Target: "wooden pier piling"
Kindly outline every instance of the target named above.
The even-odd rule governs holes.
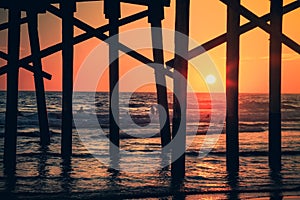
[[[36,69],[36,73],[34,74],[34,78],[36,94],[36,98],[38,110],[38,117],[40,132],[40,144],[42,145],[46,145],[50,143],[50,136],[48,120],[46,103],[45,94],[44,84],[43,77],[39,74],[42,74],[42,66],[40,54],[40,48],[38,30],[38,13],[35,11],[29,11],[28,13],[27,11],[28,24],[28,28],[31,50],[31,52],[33,60],[33,65]]]
[[[4,153],[4,164],[5,172],[9,174],[14,173],[16,165],[16,151],[17,129],[18,102],[18,88],[19,68],[19,64],[20,38],[20,24],[21,10],[17,7],[11,7],[9,10],[8,41],[8,60],[7,83],[6,111],[5,126],[5,130]]]
[[[155,75],[157,95],[157,102],[165,110],[159,109],[160,123],[160,128],[161,144],[163,148],[170,143],[171,139],[170,120],[168,104],[168,100],[166,82],[166,75],[161,72],[165,69],[164,64],[163,41],[161,26],[161,22],[164,18],[164,6],[161,0],[156,0],[149,3],[149,15],[148,20],[151,25],[152,30],[151,31],[152,35],[153,53],[154,64],[158,67],[163,68],[160,70],[155,68]],[[161,116],[166,112],[166,120],[163,122]],[[158,66],[157,64],[162,65]]]
[[[104,0],[104,12],[105,16],[109,21],[109,35],[110,39],[109,50],[109,105],[109,127],[110,131],[109,135],[110,143],[110,152],[111,160],[114,160],[119,157],[119,149],[120,138],[119,134],[120,130],[119,125],[119,83],[119,50],[118,46],[119,38],[118,33],[119,35],[119,19],[121,15],[120,4],[120,0]],[[114,114],[112,109],[114,105]],[[114,92],[114,97],[112,96]],[[117,162],[112,162],[115,163]]]
[[[120,129],[118,125],[119,119],[119,51],[124,51],[130,56],[144,64],[152,63],[153,61],[135,50],[119,42],[118,34],[120,26],[125,25],[148,16],[152,31],[153,54],[154,63],[161,64],[162,71],[157,70],[157,65],[148,65],[155,69],[157,96],[157,103],[163,107],[167,114],[165,122],[160,121],[161,135],[161,142],[163,147],[176,138],[175,148],[172,149],[172,156],[180,154],[179,158],[173,161],[171,168],[172,181],[183,180],[185,172],[186,125],[187,89],[186,80],[182,80],[179,75],[164,66],[163,40],[161,27],[164,16],[164,6],[169,6],[169,0],[104,0],[104,13],[109,23],[100,27],[95,28],[73,16],[76,9],[76,2],[87,2],[96,0],[77,0],[71,1],[59,0],[40,0],[34,5],[30,5],[27,0],[1,0],[0,8],[8,9],[9,21],[0,25],[0,31],[8,28],[8,54],[0,49],[0,58],[8,61],[7,65],[0,67],[0,76],[7,73],[6,79],[7,83],[5,123],[4,156],[4,164],[5,172],[13,176],[16,166],[17,123],[18,113],[18,90],[19,66],[34,73],[34,77],[38,110],[41,145],[49,144],[50,139],[47,115],[44,84],[43,77],[51,79],[51,75],[43,71],[41,59],[62,50],[63,63],[62,76],[62,127],[61,152],[64,162],[70,163],[70,159],[72,155],[72,132],[73,126],[72,105],[73,83],[73,67],[74,45],[94,37],[106,42],[110,37],[109,50],[109,89],[110,151],[113,167],[119,164]],[[216,47],[227,41],[226,54],[226,98],[227,102],[226,121],[226,164],[229,177],[238,175],[239,167],[238,97],[239,93],[239,36],[257,27],[270,34],[269,87],[269,166],[275,174],[281,169],[281,76],[282,42],[296,52],[300,53],[300,45],[282,33],[282,18],[284,14],[299,8],[300,4],[298,0],[283,6],[283,0],[272,0],[270,13],[260,17],[240,4],[240,0],[219,0],[227,5],[227,32],[189,51],[188,39],[189,33],[189,12],[190,0],[176,0],[176,15],[175,30],[187,36],[187,39],[175,34],[175,59],[167,63],[174,66],[175,71],[187,80],[188,73],[188,60],[200,55],[205,52],[203,48],[207,51]],[[40,50],[37,17],[38,13],[47,11],[62,19],[62,42]],[[20,48],[20,25],[24,23],[28,23],[29,36],[32,54],[19,60]],[[174,83],[173,118],[172,137],[171,133],[165,75],[173,78]],[[148,6],[147,10],[122,18],[121,17],[120,2],[125,3]],[[250,21],[240,27],[240,15]],[[74,37],[74,25],[84,32]],[[27,17],[21,19],[21,10],[27,12]],[[60,9],[51,4],[60,4]],[[266,23],[270,18],[270,24]],[[105,35],[108,30],[109,36]],[[114,91],[114,98],[111,97]]]
[[[240,0],[233,0],[228,2],[227,13],[227,35],[226,58],[226,102],[227,106],[226,113],[226,161],[227,171],[234,172],[239,170],[239,137],[238,120],[238,98],[239,82],[238,84],[239,76],[239,40],[240,32],[239,34],[240,20],[240,15],[238,11],[231,7],[238,7],[240,4]]]
[[[270,37],[270,53],[269,60],[270,64],[269,83],[269,165],[272,170],[276,171],[281,169],[281,69],[282,49],[281,38],[282,28],[282,24],[283,0],[271,0],[270,24],[271,28]]]
[[[176,77],[176,72],[173,78],[174,86],[173,109],[173,120],[172,139],[176,138],[177,142],[172,149],[172,157],[178,153],[182,155],[176,160],[172,159],[171,171],[172,179],[177,180],[183,179],[185,175],[185,159],[186,137],[186,115],[187,87],[188,65],[188,51],[189,43],[188,39],[189,33],[189,20],[190,4],[190,0],[176,0],[176,6],[175,31],[185,35],[187,37],[183,37],[175,33],[175,51],[174,68],[178,73]],[[177,76],[184,76],[185,80]],[[181,123],[184,126],[180,126]]]
[[[62,1],[60,4],[60,8],[62,12],[62,46],[63,68],[62,73],[63,77],[62,92],[62,129],[61,150],[61,154],[64,159],[69,159],[72,154],[72,128],[73,120],[72,105],[73,83],[73,56],[74,52],[73,45],[73,35],[74,31],[73,24],[73,16],[76,9],[76,3],[72,1]]]

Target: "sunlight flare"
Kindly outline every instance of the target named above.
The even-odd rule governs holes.
[[[205,79],[208,84],[214,84],[216,81],[216,77],[215,76],[210,74],[211,75],[207,75]]]

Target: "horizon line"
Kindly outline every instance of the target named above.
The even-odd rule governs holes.
[[[120,93],[158,93],[155,91],[140,91],[136,92],[128,91],[120,91]],[[270,94],[267,92],[239,92],[239,94]],[[280,94],[299,94],[300,96],[300,92],[284,92]],[[62,91],[58,90],[47,90],[46,93],[49,92],[53,92],[62,93]],[[19,92],[37,92],[34,90],[19,90]],[[73,92],[90,93],[95,92],[93,91],[73,91]],[[109,93],[109,91],[96,91],[96,93]],[[205,94],[209,93],[209,92],[197,91],[198,92],[193,92],[197,94],[201,93],[205,93]],[[212,93],[227,93],[225,92],[211,92]],[[8,92],[5,90],[0,90],[0,92]],[[168,94],[171,93],[173,92],[168,92]],[[191,92],[186,92],[189,93],[193,93]]]

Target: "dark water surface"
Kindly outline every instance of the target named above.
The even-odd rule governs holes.
[[[198,133],[204,133],[209,124],[210,108],[210,101],[203,93],[199,102],[200,112],[200,122],[188,121],[188,135],[187,139],[191,142],[187,148],[186,157],[186,178],[179,187],[171,180],[169,168],[160,169],[157,164],[165,161],[160,156],[160,138],[125,138],[121,140],[121,149],[127,152],[120,160],[121,170],[110,170],[109,161],[105,156],[97,153],[105,150],[108,146],[106,137],[81,141],[83,137],[76,132],[84,133],[89,138],[91,133],[98,133],[96,128],[88,124],[90,115],[93,111],[88,101],[87,94],[82,95],[82,99],[74,104],[74,110],[78,111],[82,105],[84,112],[78,114],[80,118],[85,120],[85,126],[73,130],[73,156],[70,162],[63,161],[60,156],[60,129],[61,93],[47,93],[48,113],[52,132],[51,143],[46,149],[39,146],[38,127],[35,104],[34,93],[21,91],[19,111],[23,114],[19,116],[17,154],[17,169],[14,177],[7,177],[3,171],[3,158],[4,138],[0,137],[0,190],[3,195],[16,195],[23,198],[65,198],[70,197],[80,199],[87,198],[107,199],[152,197],[156,199],[162,196],[178,199],[185,198],[184,194],[189,194],[186,199],[195,199],[202,198],[206,199],[247,198],[262,197],[279,199],[284,196],[300,198],[300,95],[283,95],[282,171],[279,173],[269,172],[267,152],[268,148],[267,118],[268,114],[267,95],[242,94],[240,98],[240,116],[241,120],[240,147],[240,170],[238,176],[229,175],[226,171],[225,154],[225,134],[220,134],[217,142],[210,153],[202,159],[198,157],[205,135],[201,134],[196,136],[192,134],[192,126],[199,126]],[[147,131],[158,133],[158,125],[155,120],[155,116],[151,116],[150,107],[155,104],[155,94],[147,93],[132,97],[129,107],[124,104],[120,106],[121,113],[129,113],[132,117],[142,128],[137,130],[131,129],[121,130],[134,136],[139,136]],[[96,112],[103,131],[107,134],[107,93],[99,93],[96,100],[97,106]],[[5,93],[0,93],[3,98],[0,99],[0,131],[3,135],[5,107]],[[193,105],[189,106],[191,116],[199,113],[199,109]],[[217,130],[224,125],[217,124],[213,127]],[[150,118],[154,123],[147,126]],[[87,145],[93,149],[87,149]]]

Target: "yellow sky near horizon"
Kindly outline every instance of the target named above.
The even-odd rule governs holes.
[[[269,35],[258,27],[240,36],[240,93],[267,93],[269,88],[268,84],[269,68],[268,60],[269,48]],[[190,27],[190,37],[198,43],[201,44],[226,32],[226,6],[218,0],[205,1],[197,0],[191,0]],[[300,55],[283,45],[282,56],[282,93],[300,93]],[[61,26],[60,19],[49,13],[39,15],[39,25],[41,44],[42,49],[52,45],[61,41]],[[90,2],[88,3],[78,3],[77,10],[75,16],[94,27],[98,27],[108,22],[104,19],[102,2]],[[45,84],[46,90],[53,91],[61,91],[61,85],[62,73],[61,64],[61,53],[59,52],[43,59],[43,69],[52,75],[52,81],[45,80]],[[283,16],[283,32],[289,37],[300,45],[300,28],[298,19],[300,19],[300,9],[297,9]],[[101,43],[98,39],[93,38],[75,46],[74,65],[74,77],[76,77],[78,70],[85,59],[95,47]],[[224,80],[225,80],[226,44],[225,43],[207,52]],[[257,15],[261,16],[269,12],[270,0],[242,0],[241,3]],[[32,73],[21,69],[19,88],[21,90],[34,90],[34,83]],[[163,28],[174,29],[174,19],[175,1],[171,0],[171,8],[165,8],[165,19],[163,22]],[[189,78],[194,89],[199,92],[208,90],[203,78],[194,75],[192,68],[189,74]],[[30,51],[29,42],[26,25],[22,25],[21,40],[21,57],[29,55]],[[124,75],[130,69],[141,64],[125,55],[120,62],[120,76]],[[124,17],[142,10],[146,10],[146,7],[134,5],[122,4],[122,17]],[[130,30],[142,27],[150,27],[146,18],[120,28],[121,33]],[[0,31],[0,47],[2,51],[6,51],[7,41],[7,31]],[[107,90],[108,86],[108,78],[107,74],[102,78],[101,85],[97,88],[100,90]],[[0,76],[0,90],[6,90],[6,76]],[[7,11],[0,10],[1,23],[7,20]],[[75,27],[75,36],[84,32]],[[241,24],[249,22],[245,18],[241,17]],[[151,87],[147,86],[147,91],[155,90],[153,84]],[[143,52],[152,60],[151,52]],[[290,0],[284,0],[285,5],[294,1]],[[5,61],[0,59],[0,66],[4,65]],[[166,58],[171,58],[171,55],[167,55]]]

